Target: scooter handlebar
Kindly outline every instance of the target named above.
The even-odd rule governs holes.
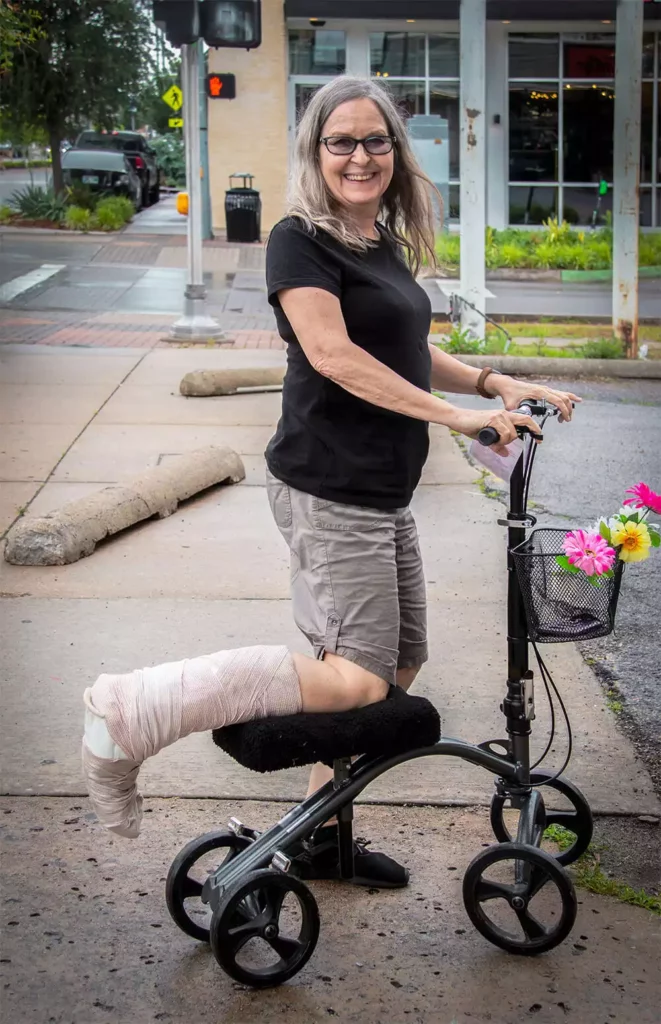
[[[500,436],[496,428],[490,426],[481,429],[478,434],[477,440],[484,446],[490,446],[499,442]],[[518,411],[529,416],[546,412],[545,404],[540,406],[537,402],[524,401],[518,406]],[[517,433],[520,437],[533,433],[527,426],[521,425],[517,425],[516,429]]]

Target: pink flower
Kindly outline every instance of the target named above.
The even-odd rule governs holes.
[[[611,568],[615,558],[615,552],[599,533],[588,533],[580,529],[567,533],[563,542],[563,548],[568,558],[569,563],[583,570],[589,576],[603,574]]]
[[[649,486],[641,482],[627,489],[625,493],[635,496],[624,500],[624,505],[630,505],[636,508],[646,508],[657,514],[661,514],[661,494],[655,493]]]

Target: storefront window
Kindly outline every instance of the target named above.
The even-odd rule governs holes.
[[[457,34],[433,34],[397,32],[383,32],[370,34],[370,63],[373,76],[386,84],[389,92],[407,116],[431,115],[440,117],[448,121],[449,151],[450,200],[453,220],[458,216],[459,143],[459,38]]]
[[[429,42],[429,77],[434,78],[459,78],[460,71],[459,66],[459,38],[455,36],[430,35],[428,38]]]
[[[509,188],[509,223],[514,224],[524,224],[539,225],[549,218],[557,216],[557,188],[542,187],[531,185],[529,186],[515,186]]]
[[[641,227],[649,227],[653,226],[652,221],[652,190],[648,188],[647,189],[641,188],[640,195],[640,223]]]
[[[582,183],[597,182],[604,179],[611,183],[613,176],[614,89],[609,86],[581,85],[565,84],[563,92],[564,108],[563,131],[564,181]]]
[[[588,226],[601,226],[606,222],[608,213],[612,213],[612,202],[613,196],[611,187],[604,195],[599,196],[599,189],[596,185],[592,187],[580,187],[566,186],[563,190],[563,219],[572,224]]]
[[[451,179],[459,179],[459,87],[458,83],[448,83],[430,82],[430,91],[429,113],[443,118],[448,121],[449,144],[450,149],[449,160],[449,175]]]
[[[586,34],[578,38],[566,38],[563,47],[563,76],[567,79],[613,79],[615,74],[615,35],[603,36],[592,34]]]
[[[510,79],[558,78],[559,70],[559,35],[521,36],[512,34],[509,38],[509,75]]]
[[[642,74],[644,78],[654,78],[654,61],[655,39],[654,33],[645,33],[643,39],[643,51]]]
[[[345,35],[344,31],[326,30],[290,30],[289,35],[289,55],[290,75],[336,75],[344,72],[346,65],[346,54]]]
[[[556,181],[558,177],[558,91],[553,87],[511,84],[509,104],[510,148],[509,154],[510,168],[510,181]]]
[[[451,184],[449,187],[449,211],[445,211],[445,220],[460,221],[460,186],[457,184]]]
[[[654,82],[642,82],[641,112],[641,150],[640,179],[641,183],[650,183],[653,179],[653,160],[654,156],[653,149],[654,97]],[[657,137],[657,147],[660,142]]]
[[[424,34],[401,32],[386,32],[370,34],[370,57],[371,71],[373,75],[382,76],[410,77],[425,76],[425,52],[426,38]]]
[[[389,81],[383,83],[399,108],[406,117],[425,113],[425,96],[426,90],[424,81]]]

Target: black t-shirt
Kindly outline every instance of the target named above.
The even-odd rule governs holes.
[[[279,333],[287,344],[287,369],[283,389],[282,417],[265,453],[271,474],[293,487],[323,499],[385,510],[408,506],[428,455],[428,423],[380,408],[357,397],[313,369],[279,303],[277,293],[287,288],[316,287],[338,296],[350,340],[420,389],[430,390],[431,359],[427,343],[432,310],[427,294],[415,281],[397,245],[381,230],[381,237],[364,255],[350,250],[319,228],[312,236],[299,219],[288,218],[279,222],[270,234],[266,257],[268,300],[274,307]]]

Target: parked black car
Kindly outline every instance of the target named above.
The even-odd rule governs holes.
[[[142,190],[142,206],[148,206],[159,201],[160,173],[155,152],[140,133],[127,131],[100,132],[88,130],[82,132],[76,141],[76,147],[119,151],[125,153],[140,178]]]
[[[142,184],[138,175],[127,156],[122,152],[103,149],[87,149],[71,148],[61,156],[64,183],[68,186],[82,185],[94,192],[115,195],[124,195],[131,199],[137,211],[142,208]]]

